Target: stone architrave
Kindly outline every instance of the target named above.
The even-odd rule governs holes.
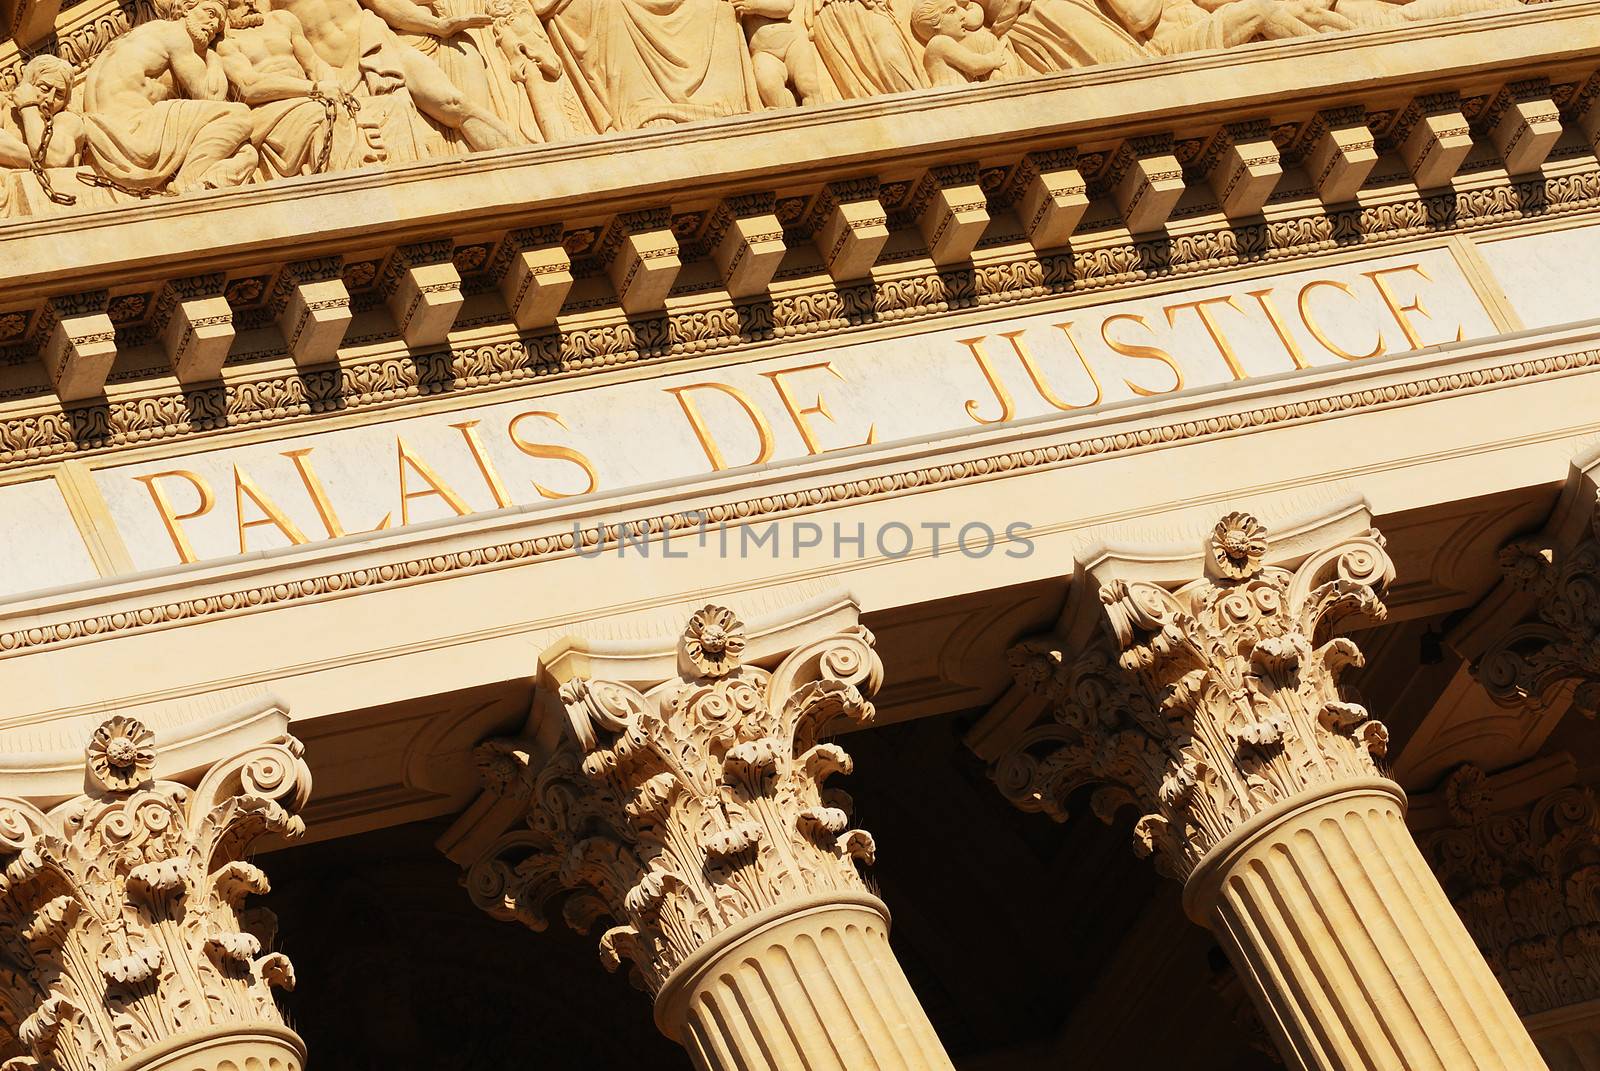
[[[729,609],[709,605],[692,616],[674,651],[633,651],[568,639],[543,655],[540,686],[557,700],[566,724],[559,745],[502,739],[482,745],[478,756],[490,791],[516,800],[525,820],[469,867],[467,883],[475,902],[494,916],[542,930],[554,913],[582,931],[605,919],[601,958],[612,969],[627,961],[634,983],[654,995],[657,1025],[707,1071],[808,1068],[843,1071],[953,1068],[887,942],[888,912],[856,869],[875,854],[871,835],[849,827],[847,795],[823,782],[852,768],[845,750],[822,738],[837,726],[870,722],[883,668],[850,603],[817,612],[814,606],[779,627],[748,631]]]
[[[1568,784],[1547,793],[1539,781],[1574,772],[1570,758],[1564,763],[1532,762],[1527,767],[1556,767],[1523,775],[1523,768],[1491,777],[1470,763],[1454,770],[1438,792],[1445,823],[1418,833],[1419,843],[1450,898],[1553,1071],[1595,1071],[1600,1068],[1600,802],[1591,786]]]
[[[114,716],[95,729],[77,775],[83,794],[40,802],[0,798],[0,956],[0,1056],[7,1071],[31,1068],[67,1071],[300,1071],[305,1061],[304,1043],[286,1025],[271,990],[293,988],[293,968],[284,954],[268,950],[275,926],[270,911],[243,907],[247,896],[268,891],[267,877],[244,854],[264,835],[295,836],[305,829],[297,812],[310,794],[310,778],[299,741],[281,730],[287,718],[275,710],[278,734],[198,769],[160,771],[193,758],[193,748],[156,749],[152,731],[135,719]]]
[[[1143,813],[1135,826],[1139,849],[1184,883],[1185,910],[1210,929],[1240,976],[1287,1067],[1321,1071],[1535,1071],[1545,1064],[1407,830],[1404,792],[1381,772],[1388,731],[1344,691],[1339,678],[1363,656],[1343,628],[1381,620],[1393,566],[1377,531],[1314,532],[1279,553],[1283,566],[1269,565],[1267,531],[1253,516],[1234,512],[1218,522],[1187,582],[1155,579],[1164,566],[1149,555],[1121,559],[1108,553],[1079,572],[1064,634],[1023,643],[1012,652],[1015,687],[990,718],[1028,727],[991,757],[1001,790],[1021,807],[1064,817],[1067,797],[1092,785],[1091,806],[1104,819],[1129,804]],[[973,744],[985,754],[983,725]]]

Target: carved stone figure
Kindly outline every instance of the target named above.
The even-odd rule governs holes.
[[[236,96],[251,107],[252,139],[260,159],[260,177],[265,179],[324,171],[328,166],[339,112],[338,103],[348,99],[332,68],[315,53],[295,16],[285,11],[260,12],[256,0],[237,0],[229,9],[227,30],[216,47]],[[369,162],[383,158],[369,143]]]
[[[596,131],[640,129],[747,112],[760,107],[753,67],[739,18],[729,0],[540,0],[535,11],[547,21],[553,43],[569,71],[577,72],[576,85]]]
[[[71,66],[56,56],[46,54],[34,57],[25,65],[19,85],[9,96],[0,95],[0,166],[28,169],[37,163],[45,167],[70,167],[80,161],[88,137],[81,117],[68,110],[72,86]]]
[[[814,42],[822,61],[843,97],[853,98],[900,92],[925,87],[928,83],[914,55],[915,50],[907,29],[887,0],[815,0],[817,5],[811,25]]]
[[[593,132],[566,71],[532,5],[525,0],[490,0],[486,12],[492,18],[491,35],[495,48],[487,56],[492,79],[519,87],[524,101],[516,107],[530,117],[513,124],[528,140],[549,142],[565,140]]]
[[[169,189],[173,192],[238,185],[248,180],[256,165],[256,151],[250,140],[252,125],[247,105],[227,100],[228,82],[219,56],[210,49],[226,18],[221,0],[157,0],[159,19],[139,25],[112,43],[90,67],[84,83],[87,138],[95,171],[104,179],[129,190]]]
[[[56,56],[46,54],[34,57],[25,65],[16,88],[10,95],[0,94],[0,167],[31,171],[45,196],[56,204],[73,204],[77,195],[56,191],[55,184],[66,177],[65,170],[81,163],[88,136],[81,117],[68,109],[72,86],[72,67]],[[11,183],[22,178],[8,179],[0,176],[0,216],[7,213],[13,196],[20,202],[25,197],[21,189]],[[63,169],[61,174],[51,176],[50,169]]]
[[[1358,27],[1373,28],[1429,19],[1460,16],[1484,12],[1514,10],[1525,6],[1518,0],[1338,0],[1335,10]]]
[[[449,129],[456,130],[471,149],[493,149],[513,143],[503,123],[463,93],[428,56],[403,43],[383,19],[354,0],[273,0],[272,8],[295,15],[316,53],[338,73],[340,84],[348,92],[360,85],[373,96],[391,93],[404,86],[417,108],[424,114]]]
[[[1046,73],[1087,66],[1148,58],[1148,51],[1100,9],[1093,0],[990,0],[987,6],[989,26],[1008,40],[1026,69],[1038,73]]]
[[[795,0],[729,0],[745,26],[757,85],[762,103],[770,109],[818,102],[823,95],[815,51],[801,26],[794,23]]]
[[[921,0],[912,11],[911,24],[914,35],[924,45],[923,66],[932,85],[963,84],[969,82],[994,81],[1027,73],[1007,43],[983,23],[984,11],[980,5],[952,0]]]
[[[1354,22],[1333,9],[1333,0],[1230,0],[1224,4],[1200,3],[1195,0],[1106,0],[1107,5],[1120,22],[1153,52],[1160,55],[1229,47],[1258,39],[1277,39],[1354,28]]]

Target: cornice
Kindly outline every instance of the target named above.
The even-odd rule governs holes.
[[[1600,214],[1600,168],[1586,160],[1551,166],[1545,176],[1521,180],[1483,174],[1453,190],[1422,195],[1405,188],[1364,204],[1332,209],[1301,206],[1299,213],[1230,226],[1213,219],[1174,235],[1137,239],[1115,230],[1045,255],[1014,244],[981,254],[973,266],[941,270],[924,260],[852,285],[812,281],[760,299],[686,308],[653,318],[614,319],[556,332],[496,338],[487,327],[481,340],[419,355],[397,343],[378,356],[303,371],[277,365],[254,373],[242,368],[225,383],[183,388],[168,380],[157,386],[119,385],[112,400],[65,408],[49,395],[14,401],[0,419],[0,472],[155,443],[203,438],[294,422],[302,432],[307,421],[362,411],[376,412],[432,397],[468,397],[624,368],[754,350],[768,344],[814,338],[819,345],[885,325],[938,319],[956,309],[1005,308],[1078,293],[1147,284],[1159,279],[1210,276],[1254,264],[1277,263],[1433,236],[1475,232],[1544,217]]]
[[[0,658],[325,599],[572,556],[577,532],[587,556],[668,531],[693,532],[705,524],[780,520],[824,509],[1157,449],[1592,371],[1600,366],[1594,329],[1586,328],[1432,348],[1428,351],[1232,385],[1224,402],[1211,390],[1198,390],[1152,406],[1146,400],[1129,414],[1107,411],[1014,425],[960,451],[961,442],[908,444],[875,460],[865,476],[860,457],[812,458],[803,484],[783,491],[729,497],[709,489],[691,506],[681,488],[632,496],[626,501],[581,502],[565,509],[495,516],[444,546],[429,529],[398,533],[388,540],[334,543],[307,555],[259,554],[196,571],[193,567],[97,583],[14,602],[6,616],[19,625],[0,633]],[[729,473],[733,487],[773,487],[774,473]]]

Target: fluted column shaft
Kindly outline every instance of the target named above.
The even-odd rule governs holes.
[[[700,1071],[951,1071],[952,1066],[889,945],[887,912],[875,898],[865,897],[816,899],[756,918],[685,964],[664,988],[656,1004],[658,1026],[684,1046]]]
[[[1364,658],[1348,630],[1385,620],[1384,593],[1396,575],[1381,533],[1341,514],[1301,531],[1276,566],[1266,526],[1248,513],[1229,513],[1216,524],[1197,562],[1106,554],[1082,572],[1099,590],[1071,601],[1061,631],[1023,643],[1010,652],[1016,688],[990,719],[1001,726],[1034,721],[1002,749],[977,741],[993,758],[1000,788],[1021,806],[1064,818],[1069,797],[1085,784],[1099,786],[1091,804],[1105,818],[1127,804],[1143,811],[1135,826],[1137,848],[1185,885],[1186,911],[1216,934],[1290,1071],[1539,1071],[1545,1063],[1405,824],[1405,794],[1383,773],[1390,732],[1342,681]]]
[[[1185,887],[1185,905],[1192,918],[1211,929],[1232,961],[1290,1068],[1320,1071],[1531,1071],[1545,1066],[1529,1035],[1419,851],[1404,822],[1404,796],[1392,781],[1349,781],[1310,792],[1261,814],[1221,843],[1203,860]]]

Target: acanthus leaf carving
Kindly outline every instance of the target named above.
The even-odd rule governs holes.
[[[1600,999],[1600,803],[1589,785],[1565,786],[1519,807],[1500,807],[1483,770],[1469,763],[1452,771],[1442,787],[1449,824],[1419,835],[1419,846],[1514,1006],[1523,1017]]]
[[[746,632],[731,610],[709,605],[693,616],[678,645],[678,675],[642,690],[626,682],[576,677],[559,689],[571,736],[540,768],[532,767],[532,748],[513,741],[491,741],[480,747],[479,762],[491,791],[526,803],[525,820],[470,867],[465,880],[474,901],[494,916],[543,930],[554,911],[583,932],[608,919],[600,944],[602,960],[613,968],[627,962],[640,985],[656,993],[677,966],[717,934],[760,912],[808,894],[869,891],[856,865],[872,859],[871,836],[849,827],[847,795],[824,786],[826,778],[851,769],[848,753],[823,737],[843,723],[869,723],[882,671],[868,630],[856,626],[795,648],[771,670],[743,662]]]
[[[1172,876],[1185,878],[1216,844],[1255,815],[1304,791],[1343,780],[1380,777],[1388,731],[1345,693],[1340,678],[1346,669],[1361,665],[1360,650],[1337,630],[1353,623],[1383,620],[1381,595],[1394,574],[1381,537],[1372,530],[1311,556],[1293,570],[1262,564],[1268,549],[1265,527],[1246,513],[1224,516],[1206,544],[1208,576],[1171,590],[1155,583],[1112,579],[1099,589],[1104,628],[1084,650],[1069,651],[1051,637],[1025,642],[1010,651],[1010,667],[1017,687],[1040,704],[1044,713],[994,764],[993,773],[1004,794],[1020,806],[1065,820],[1067,797],[1091,784],[1090,807],[1107,822],[1125,805],[1139,809],[1135,848]]]
[[[118,715],[96,728],[86,753],[87,793],[43,811],[23,799],[0,799],[0,946],[8,967],[0,972],[0,1055],[15,1065],[95,1071],[112,1068],[172,1036],[240,1024],[283,1024],[270,989],[292,984],[292,971],[281,953],[262,954],[263,940],[250,932],[244,897],[268,889],[264,873],[241,857],[264,834],[295,836],[305,828],[297,812],[311,786],[300,743],[288,735],[211,766],[195,786],[159,778],[152,733],[136,720]]]
[[[1494,700],[1501,705],[1543,710],[1563,685],[1573,684],[1572,705],[1592,719],[1600,710],[1600,511],[1597,507],[1586,536],[1573,547],[1561,547],[1534,540],[1516,540],[1501,550],[1498,561],[1508,584],[1535,600],[1535,615],[1509,630],[1478,658],[1472,670]]]

